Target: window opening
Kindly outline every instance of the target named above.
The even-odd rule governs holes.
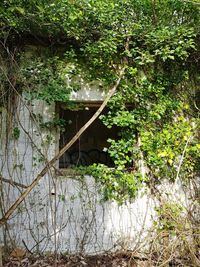
[[[68,168],[76,166],[88,166],[94,163],[101,163],[106,165],[110,167],[114,166],[113,162],[109,155],[105,150],[110,144],[106,140],[110,138],[113,139],[117,139],[117,131],[115,127],[108,129],[102,122],[98,117],[90,126],[59,160],[59,168]],[[70,110],[66,110],[60,106],[60,118],[64,119],[68,123],[64,131],[60,133],[60,140],[59,145],[61,149],[67,142],[69,142],[72,138],[79,130],[94,114],[97,110],[99,106],[85,105],[83,109],[75,111]],[[105,109],[102,114],[106,114],[108,109]]]

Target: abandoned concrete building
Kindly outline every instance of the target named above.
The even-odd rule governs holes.
[[[57,250],[72,253],[84,253],[91,254],[122,249],[133,249],[140,244],[145,244],[145,239],[151,234],[155,202],[151,196],[150,192],[142,190],[135,200],[119,205],[113,201],[103,201],[99,186],[91,176],[85,175],[83,179],[76,175],[70,167],[80,165],[86,166],[93,163],[104,163],[112,167],[112,162],[105,150],[107,138],[117,138],[117,129],[109,131],[98,118],[93,124],[65,154],[56,162],[54,168],[50,168],[45,176],[17,209],[2,229],[0,237],[2,243],[7,244],[14,242],[18,246],[26,246],[28,250],[44,252]],[[95,85],[83,83],[79,91],[72,92],[70,97],[72,101],[84,104],[84,109],[71,111],[65,109],[62,103],[52,104],[50,105],[41,100],[28,101],[25,95],[19,97],[17,101],[17,109],[15,114],[18,118],[20,133],[17,139],[13,138],[7,139],[5,123],[6,111],[1,111],[1,146],[0,150],[1,158],[0,166],[2,178],[9,180],[12,176],[12,183],[2,182],[2,200],[3,205],[1,213],[5,212],[20,195],[23,189],[27,187],[42,168],[44,163],[41,151],[48,160],[52,159],[63,145],[74,136],[79,128],[83,126],[94,113],[107,94]],[[43,127],[38,122],[38,116],[43,124],[48,123],[55,114],[69,123],[60,131]],[[166,192],[172,190],[168,187]]]

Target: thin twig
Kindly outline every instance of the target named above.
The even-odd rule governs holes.
[[[176,178],[174,184],[176,185],[178,182],[180,172],[181,168],[183,162],[187,147],[191,138],[191,135],[187,140],[187,141],[184,148],[183,153],[182,153],[180,161],[178,166]]]
[[[29,187],[28,186],[14,181],[12,179],[8,179],[4,178],[1,176],[0,175],[0,180],[6,183],[8,183],[13,186],[20,187],[25,189]]]
[[[58,159],[71,147],[86,130],[99,116],[102,112],[106,106],[108,102],[115,92],[120,83],[121,80],[124,74],[125,68],[124,66],[120,71],[118,80],[116,82],[112,89],[109,91],[107,96],[99,108],[96,112],[89,120],[76,134],[59,152],[59,153],[54,156],[49,162],[47,162],[45,166],[28,187],[20,196],[8,210],[0,220],[0,225],[4,225],[6,222],[16,209],[26,197],[33,189]]]

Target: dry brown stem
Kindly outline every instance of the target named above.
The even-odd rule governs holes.
[[[47,172],[62,155],[74,144],[85,131],[99,116],[106,106],[108,102],[115,92],[120,83],[121,80],[124,74],[125,67],[123,67],[120,71],[118,80],[117,80],[115,84],[109,92],[108,92],[107,96],[99,108],[96,112],[90,119],[76,134],[59,152],[59,153],[48,162],[47,162],[45,166],[42,170],[36,177],[33,181],[20,196],[8,210],[0,220],[0,225],[4,225],[20,204],[33,189]]]
[[[0,176],[0,180],[3,182],[8,183],[13,186],[14,186],[26,189],[28,186],[14,181],[11,179],[4,178]]]

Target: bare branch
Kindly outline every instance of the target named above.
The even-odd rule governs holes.
[[[0,180],[6,183],[8,183],[13,186],[20,187],[25,189],[29,187],[25,185],[14,181],[12,179],[8,179],[4,178],[1,176],[0,175]]]
[[[90,119],[76,134],[59,152],[59,153],[48,162],[47,162],[45,166],[42,170],[36,177],[33,181],[20,196],[8,210],[5,214],[0,220],[0,225],[4,225],[9,218],[20,204],[33,189],[47,172],[60,157],[74,144],[85,131],[99,116],[106,106],[108,102],[115,92],[120,83],[121,80],[124,74],[125,68],[124,66],[120,71],[118,80],[117,80],[115,84],[110,91],[109,91],[107,96],[99,108],[96,112]]]

